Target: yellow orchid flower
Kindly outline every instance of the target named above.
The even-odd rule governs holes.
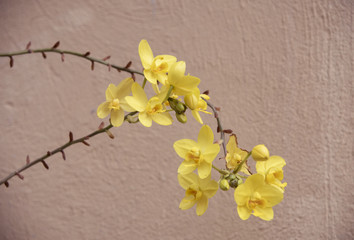
[[[272,207],[281,202],[283,198],[283,192],[278,188],[273,186],[266,183],[263,175],[259,174],[255,174],[248,177],[245,182],[236,188],[234,193],[234,197],[237,204],[237,210],[239,215],[242,220],[247,220],[250,216],[252,214],[264,220],[269,221],[273,219],[274,213]]]
[[[190,139],[184,139],[176,141],[173,146],[177,154],[185,160],[181,164],[178,169],[178,173],[183,174],[188,174],[192,172],[197,168],[199,177],[203,179],[208,177],[210,175],[213,161],[218,154],[220,150],[220,146],[218,144],[214,144],[214,137],[213,133],[211,129],[208,125],[201,126],[198,136],[198,143]]]
[[[172,118],[168,112],[167,113],[162,103],[164,96],[160,95],[155,96],[148,100],[146,94],[141,86],[137,83],[133,83],[132,88],[132,96],[127,96],[125,99],[126,101],[134,110],[139,112],[139,121],[146,127],[150,127],[153,121],[161,125],[172,125]]]
[[[268,160],[264,161],[259,161],[256,163],[256,167],[257,173],[261,174],[265,176],[265,181],[269,184],[270,184],[274,185],[278,187],[284,192],[284,189],[287,184],[288,183],[282,183],[283,177],[283,169],[282,169],[286,164],[285,160],[282,157],[278,156],[270,156]]]
[[[166,84],[166,85],[171,86],[173,86],[173,93],[175,94],[184,96],[189,94],[192,93],[195,88],[197,88],[198,84],[200,83],[200,79],[196,77],[188,75],[184,75],[185,73],[186,65],[184,61],[180,61],[173,64],[172,65],[168,73],[168,78]]]
[[[129,95],[131,91],[131,87],[134,82],[132,78],[126,78],[116,86],[113,84],[109,85],[106,91],[106,101],[98,106],[97,111],[97,116],[100,118],[106,118],[110,113],[111,117],[111,122],[113,126],[118,127],[124,122],[124,111],[135,111],[125,102],[125,97]]]
[[[172,64],[176,62],[177,58],[173,56],[169,55],[159,55],[155,57],[154,58],[153,53],[147,41],[147,40],[144,39],[140,41],[139,46],[139,54],[142,64],[144,68],[144,75],[147,80],[151,83],[156,85],[158,80],[160,83],[165,84],[165,83],[167,79],[168,78],[166,74],[169,70]]]
[[[179,208],[183,210],[188,209],[192,207],[196,204],[196,212],[199,217],[204,214],[208,207],[208,199],[214,196],[218,189],[218,183],[210,178],[210,174],[207,178],[202,179],[198,177],[195,173],[191,173],[187,175],[178,174],[178,180],[181,187],[186,190],[185,196],[180,203]]]
[[[207,114],[211,114],[211,113],[206,111],[207,107],[207,103],[203,99],[209,100],[210,98],[208,95],[204,94],[200,94],[200,92],[199,88],[195,88],[192,92],[184,97],[184,101],[186,105],[190,108],[193,116],[200,124],[203,124],[203,122],[201,118],[199,113],[200,111],[205,113]]]
[[[249,152],[238,147],[238,145],[237,138],[235,134],[232,134],[230,137],[228,142],[226,146],[227,153],[226,157],[227,167],[228,168],[232,170],[238,167],[238,166],[247,155],[248,153]],[[248,175],[250,175],[249,168],[246,161],[242,166],[240,171]]]

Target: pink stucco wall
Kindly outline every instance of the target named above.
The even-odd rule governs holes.
[[[182,211],[177,208],[185,192],[178,184],[176,171],[181,161],[172,148],[173,141],[184,138],[196,138],[200,125],[190,117],[187,125],[176,123],[170,127],[154,126],[148,129],[136,124],[113,129],[116,138],[112,140],[103,134],[89,140],[92,146],[76,145],[66,151],[67,161],[63,161],[59,155],[48,159],[49,171],[38,165],[23,173],[25,179],[13,178],[8,189],[0,187],[0,239],[238,239],[354,239],[353,124],[353,24],[354,4],[352,0],[232,1],[163,1],[159,0],[143,1],[0,0],[0,52],[23,50],[29,40],[34,48],[51,47],[56,41],[61,40],[61,48],[81,52],[91,51],[91,55],[100,58],[111,55],[110,63],[124,65],[131,59],[134,69],[141,70],[137,47],[142,37],[148,40],[154,52],[172,54],[187,62],[187,71],[201,79],[200,90],[209,89],[213,103],[221,108],[221,116],[224,127],[233,129],[236,133],[241,147],[248,149],[259,143],[265,143],[272,153],[286,158],[285,179],[288,184],[283,202],[275,208],[275,219],[269,223],[253,217],[246,221],[239,220],[232,192],[218,192],[210,201],[209,208],[202,217],[197,217],[194,210]],[[63,64],[59,55],[48,54],[46,61],[39,55],[15,57],[15,65],[10,70],[7,58],[0,58],[0,130],[0,179],[24,163],[28,153],[32,160],[66,142],[69,130],[77,137],[96,129],[100,122],[95,113],[97,107],[104,99],[104,92],[109,83],[116,83],[130,75],[107,70],[104,66],[96,65],[94,71],[90,71],[90,62],[67,55]],[[215,120],[204,115],[205,122],[215,128]]]

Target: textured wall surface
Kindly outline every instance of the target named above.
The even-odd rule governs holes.
[[[24,49],[29,40],[34,48],[51,47],[56,41],[61,40],[60,48],[82,52],[91,51],[91,55],[100,58],[111,55],[110,62],[122,66],[131,60],[133,69],[142,70],[138,52],[138,42],[147,38],[155,54],[172,54],[187,62],[187,72],[201,79],[200,90],[209,89],[213,103],[221,108],[220,114],[224,127],[234,129],[242,148],[249,149],[260,143],[266,144],[272,153],[286,158],[285,179],[288,184],[283,202],[275,207],[275,219],[268,223],[254,217],[242,222],[238,217],[232,191],[218,193],[210,200],[207,212],[201,217],[196,216],[194,209],[182,211],[177,208],[185,192],[178,184],[176,171],[181,161],[171,146],[177,139],[197,137],[200,126],[190,115],[186,126],[176,122],[171,128],[155,125],[148,129],[138,124],[112,129],[116,137],[113,141],[103,134],[89,140],[91,146],[76,145],[66,150],[67,159],[65,163],[58,154],[47,160],[49,171],[38,165],[24,172],[24,182],[17,177],[10,180],[10,188],[0,187],[0,239],[37,239],[287,239],[354,239],[353,131],[354,127],[353,103],[353,26],[354,2],[350,0],[227,1],[183,0],[120,1],[106,0],[100,1],[0,0],[0,53]],[[63,64],[58,54],[47,54],[46,61],[38,54],[15,57],[14,68],[9,68],[8,58],[0,58],[0,130],[0,179],[24,164],[27,154],[34,159],[66,142],[70,130],[78,137],[95,130],[101,121],[96,116],[96,108],[105,98],[104,92],[109,83],[117,83],[130,75],[111,71],[101,65],[95,65],[95,71],[90,71],[90,62],[67,55]],[[215,129],[215,120],[204,114],[204,121]]]

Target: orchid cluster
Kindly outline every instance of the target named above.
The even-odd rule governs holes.
[[[210,105],[215,115],[215,108],[208,102],[210,98],[207,93],[201,94],[198,86],[201,79],[190,75],[185,75],[186,65],[184,61],[177,61],[176,56],[166,55],[158,55],[154,57],[153,53],[147,41],[143,39],[139,45],[139,54],[143,68],[144,81],[141,85],[132,78],[126,78],[117,85],[110,84],[106,91],[106,101],[99,105],[97,112],[98,118],[104,118],[110,115],[110,121],[113,126],[118,127],[122,125],[125,120],[131,123],[139,122],[146,127],[151,127],[153,122],[165,126],[173,124],[172,112],[179,122],[186,123],[187,119],[185,112],[190,111],[195,119],[202,125],[196,141],[189,139],[184,139],[176,141],[173,146],[178,156],[183,159],[178,169],[178,180],[180,185],[185,191],[185,195],[179,206],[182,210],[191,208],[196,205],[196,215],[203,215],[207,209],[209,198],[213,197],[219,188],[225,191],[234,188],[234,198],[237,205],[237,211],[241,219],[245,220],[249,218],[251,214],[267,221],[272,220],[274,215],[272,207],[276,205],[282,201],[286,183],[282,183],[283,177],[283,168],[286,164],[283,158],[276,156],[270,156],[267,148],[263,145],[257,145],[250,151],[239,148],[236,135],[230,130],[221,130],[218,124],[218,131],[222,132],[220,140],[215,140],[213,132],[209,125],[204,125],[200,113],[212,114],[206,111]],[[221,144],[224,149],[224,156],[220,157],[225,163],[225,169],[220,169],[213,165],[213,162],[219,154]],[[147,82],[150,83],[155,95],[149,99],[144,89]],[[250,155],[255,161],[256,173],[252,174],[248,161]],[[221,175],[217,182],[210,177],[213,168]],[[225,144],[225,133],[230,134],[227,144]]]
[[[284,159],[279,156],[270,156],[268,149],[262,144],[256,146],[250,151],[242,149],[238,146],[237,138],[231,129],[223,129],[218,114],[219,109],[211,104],[208,90],[202,93],[198,87],[200,79],[189,74],[185,75],[186,65],[184,61],[177,61],[176,56],[166,55],[154,55],[147,41],[143,39],[138,46],[139,54],[144,70],[141,72],[129,69],[131,61],[124,68],[107,62],[110,56],[100,59],[89,56],[91,52],[80,53],[58,49],[60,41],[56,42],[51,48],[31,49],[31,42],[28,43],[25,50],[11,53],[0,53],[0,57],[9,57],[10,68],[14,66],[14,56],[36,53],[41,53],[45,60],[47,52],[60,54],[63,62],[65,54],[81,57],[91,62],[91,71],[96,63],[107,66],[109,71],[112,68],[130,73],[132,77],[122,80],[118,85],[110,84],[105,92],[106,100],[97,107],[97,116],[103,119],[110,115],[110,124],[105,127],[103,121],[96,131],[75,140],[71,131],[69,135],[69,141],[61,146],[32,161],[27,154],[26,164],[0,180],[0,184],[9,187],[9,180],[16,175],[23,180],[24,176],[20,173],[40,162],[45,168],[49,169],[46,159],[57,153],[61,153],[64,160],[66,160],[65,149],[80,142],[90,147],[88,140],[98,134],[107,133],[109,137],[114,138],[109,129],[113,127],[119,127],[126,121],[130,123],[140,123],[146,127],[151,127],[153,122],[157,124],[167,126],[172,124],[174,117],[181,123],[187,123],[186,111],[190,111],[196,121],[202,125],[196,141],[191,139],[182,139],[175,142],[173,146],[178,156],[183,159],[177,171],[179,184],[185,191],[185,195],[178,206],[183,210],[189,209],[196,205],[196,215],[202,215],[207,211],[209,199],[214,196],[219,189],[226,191],[234,188],[234,199],[237,205],[237,211],[241,219],[246,220],[252,215],[268,221],[274,218],[273,207],[282,201],[287,183],[283,182],[283,168],[286,164]],[[220,139],[214,139],[214,135],[210,126],[204,125],[200,113],[213,114],[206,110],[209,106],[217,121],[217,131],[220,135]],[[223,148],[223,155],[218,157],[225,163],[225,169],[219,169],[213,163]],[[149,98],[145,90],[146,83],[150,85],[155,95]],[[248,160],[251,155],[253,157],[256,173],[252,173]],[[141,85],[135,81],[135,74],[143,75],[144,79]],[[220,175],[218,181],[212,179],[212,168]],[[225,136],[229,136],[226,144]]]

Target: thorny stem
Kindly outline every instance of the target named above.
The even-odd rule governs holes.
[[[72,134],[70,133],[70,141],[65,144],[59,147],[54,150],[49,152],[41,157],[31,162],[27,162],[24,166],[18,169],[7,176],[0,181],[0,185],[4,184],[8,187],[8,180],[17,175],[21,178],[23,178],[20,174],[20,173],[33,166],[41,162],[43,163],[46,168],[48,168],[47,164],[43,161],[47,158],[59,152],[63,154],[64,161],[65,160],[64,149],[68,148],[68,147],[77,143],[84,143],[84,144],[89,146],[86,140],[96,135],[106,132],[111,128],[114,126],[111,124],[106,127],[95,131],[83,137],[74,140],[72,139]],[[134,115],[138,112],[132,112],[130,113],[125,115],[125,120],[129,116]]]
[[[113,68],[122,71],[128,72],[132,74],[136,74],[143,75],[143,73],[138,71],[132,70],[127,67],[123,67],[112,64],[109,63],[104,60],[91,57],[86,53],[83,54],[81,53],[71,51],[56,49],[58,48],[45,48],[41,49],[35,49],[33,50],[31,49],[20,51],[9,53],[0,53],[0,57],[9,57],[12,59],[13,56],[29,54],[34,53],[39,53],[52,52],[61,54],[65,54],[77,56],[88,60],[92,62],[92,63],[95,62],[104,65],[108,66],[109,68]]]
[[[224,158],[226,158],[227,153],[226,149],[225,138],[225,134],[224,134],[220,119],[218,115],[218,113],[215,107],[210,102],[203,98],[203,99],[212,110],[217,121],[217,128],[220,133],[221,136],[220,136],[222,143],[221,143],[223,148],[224,154]]]

